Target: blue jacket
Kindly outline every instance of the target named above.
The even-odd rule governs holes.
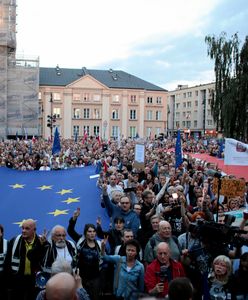
[[[144,290],[144,268],[143,264],[136,260],[135,264],[128,272],[127,269],[126,257],[117,255],[103,255],[102,260],[107,262],[114,263],[115,265],[114,278],[118,278],[118,284],[116,284],[114,279],[114,294],[117,297],[122,297],[126,300],[137,300],[139,297],[139,293],[142,293]],[[117,273],[119,269],[119,276]],[[119,263],[121,264],[119,267]]]
[[[123,211],[120,207],[116,205],[109,199],[108,195],[103,195],[103,201],[106,207],[108,215],[114,220],[115,217],[124,217],[122,218],[126,221],[125,222],[124,228],[132,229],[135,236],[137,236],[137,232],[140,226],[140,221],[139,217],[136,212],[132,211],[134,210],[130,210],[127,212]]]

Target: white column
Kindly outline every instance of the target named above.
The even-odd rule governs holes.
[[[72,94],[70,93],[64,93],[64,97],[63,104],[64,102],[63,109],[63,114],[62,118],[63,124],[63,129],[61,128],[62,133],[63,131],[63,136],[66,140],[67,139],[71,138],[72,134]]]

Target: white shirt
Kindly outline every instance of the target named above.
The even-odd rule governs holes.
[[[63,259],[70,263],[72,262],[72,258],[68,250],[67,246],[64,248],[60,248],[56,247],[57,253],[57,255],[56,260],[61,259]]]

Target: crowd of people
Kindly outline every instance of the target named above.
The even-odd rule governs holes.
[[[67,228],[58,225],[51,229],[51,236],[47,236],[47,232],[37,235],[35,221],[31,218],[23,222],[21,234],[7,242],[4,238],[4,223],[0,227],[0,299],[19,300],[45,299],[49,300],[78,299],[93,300],[104,299],[135,300],[143,297],[168,298],[172,300],[183,299],[248,299],[248,214],[246,210],[248,201],[247,182],[243,194],[232,197],[217,196],[213,189],[214,176],[222,172],[215,165],[194,159],[191,154],[195,152],[204,152],[212,155],[219,151],[217,142],[191,139],[182,141],[182,149],[188,153],[178,168],[174,166],[176,161],[174,150],[175,142],[174,138],[145,141],[145,159],[144,168],[138,168],[135,162],[135,145],[137,141],[129,139],[115,140],[103,143],[97,137],[77,142],[70,140],[61,140],[61,153],[52,156],[52,143],[41,139],[30,141],[22,140],[18,141],[8,140],[0,142],[0,166],[21,170],[34,170],[49,171],[94,165],[99,173],[96,188],[101,189],[101,199],[95,199],[106,211],[110,219],[109,228],[103,228],[99,217],[90,224],[85,224],[83,232],[76,232],[75,227],[76,223],[81,221],[79,207],[69,219]],[[226,213],[235,210],[242,210],[243,218],[238,228],[232,226],[233,219]]]

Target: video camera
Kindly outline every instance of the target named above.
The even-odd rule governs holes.
[[[189,231],[194,232],[197,238],[206,243],[210,245],[221,247],[222,246],[232,245],[233,246],[240,247],[244,245],[248,246],[248,240],[239,235],[247,233],[246,231],[242,230],[235,226],[230,226],[235,220],[235,216],[226,215],[225,220],[225,224],[220,224],[212,221],[210,222],[202,220],[198,220],[198,222],[190,224]]]
[[[168,272],[168,267],[164,265],[161,265],[160,267],[160,271],[155,273],[157,274],[156,275],[158,276],[161,283],[165,282],[168,278],[169,273]]]

